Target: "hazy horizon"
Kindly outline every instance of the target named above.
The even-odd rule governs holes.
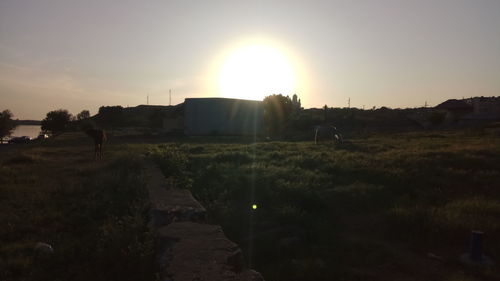
[[[352,107],[386,106],[396,108],[432,106],[452,97],[500,96],[500,1],[435,0],[405,1],[390,0],[374,1],[113,1],[18,1],[2,0],[0,6],[0,110],[10,109],[16,119],[43,119],[48,111],[63,108],[75,115],[86,108],[94,116],[100,106],[119,105],[126,107],[145,104],[149,94],[149,104],[169,105],[169,89],[172,89],[172,106],[190,97],[225,97],[254,98],[269,94],[300,95],[303,107],[345,107],[350,97]]]

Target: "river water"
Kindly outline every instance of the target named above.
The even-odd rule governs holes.
[[[39,134],[41,130],[41,126],[39,125],[18,125],[14,130],[11,135],[11,139],[13,137],[27,136],[31,138],[36,138]]]

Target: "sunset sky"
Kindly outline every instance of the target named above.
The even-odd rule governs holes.
[[[500,96],[500,0],[406,0],[254,1],[186,1],[22,0],[0,0],[0,110],[9,109],[20,119],[42,119],[48,111],[63,108],[75,114],[86,108],[95,114],[100,105],[134,106],[145,103],[148,93],[150,104],[169,105],[168,92],[172,89],[172,104],[182,103],[185,97],[215,97],[220,96],[256,99],[272,93],[298,94],[306,108],[323,106],[344,107],[350,97],[352,106],[370,108],[374,106],[412,107],[437,104],[449,98]]]

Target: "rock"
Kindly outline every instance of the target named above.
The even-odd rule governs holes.
[[[160,259],[161,276],[161,280],[176,281],[209,281],[213,280],[228,281],[257,281],[264,280],[260,274],[252,270],[246,270],[243,258],[243,254],[237,245],[233,242],[226,238],[220,226],[188,222],[180,222],[178,223],[172,223],[167,226],[163,227],[159,230],[159,237],[160,247],[164,253]]]
[[[492,259],[487,256],[483,255],[482,255],[480,260],[479,261],[475,260],[472,259],[470,253],[465,253],[460,256],[460,261],[464,264],[471,266],[478,267],[491,267],[495,265],[495,264]]]
[[[250,269],[248,270],[247,270],[240,275],[240,280],[249,281],[265,281],[265,280],[261,274],[254,270]]]
[[[196,201],[189,190],[177,188],[173,182],[166,180],[161,171],[153,163],[149,163],[146,172],[150,178],[147,185],[151,210],[152,222],[149,227],[157,234],[156,250],[156,264],[160,270],[158,280],[165,281],[265,281],[261,274],[253,270],[247,269],[241,249],[225,236],[220,226],[206,224],[206,211],[200,203]]]
[[[53,254],[54,252],[54,251],[53,247],[49,244],[41,242],[37,242],[34,248],[36,255],[41,256],[49,256]]]
[[[150,165],[147,170],[150,177],[147,186],[149,197],[151,204],[151,211],[154,227],[161,227],[173,222],[191,221],[196,222],[204,222],[206,219],[206,210],[199,202],[195,200],[190,191],[185,189],[173,188],[166,181],[161,171],[153,165]]]
[[[431,259],[442,261],[443,259],[442,257],[434,254],[430,252],[428,254],[427,252],[427,257]]]
[[[289,250],[293,248],[297,245],[299,244],[300,240],[298,237],[294,236],[292,237],[286,237],[281,239],[277,242],[278,248],[279,249],[282,251],[284,251]]]

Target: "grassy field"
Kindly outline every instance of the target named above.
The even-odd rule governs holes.
[[[396,134],[351,140],[341,145],[316,145],[310,142],[210,143],[193,140],[189,143],[166,143],[149,148],[166,174],[176,177],[179,186],[190,188],[195,196],[208,209],[211,222],[222,225],[227,235],[242,247],[250,263],[270,281],[293,280],[498,280],[500,273],[497,267],[484,268],[464,266],[459,261],[459,256],[466,251],[471,230],[479,229],[485,232],[484,252],[494,260],[500,261],[500,139],[496,136],[471,132]]]
[[[473,267],[460,264],[458,257],[467,250],[467,242],[472,228],[485,231],[485,253],[499,264],[500,253],[500,137],[485,133],[468,131],[396,134],[356,138],[337,146],[307,142],[259,142],[230,138],[199,138],[171,139],[111,136],[105,147],[105,161],[92,161],[92,143],[81,134],[67,134],[41,144],[0,147],[0,280],[154,280],[152,237],[147,228],[147,205],[144,187],[145,179],[141,172],[142,158],[145,154],[156,160],[167,176],[173,178],[178,187],[191,189],[196,198],[208,209],[210,222],[222,225],[227,235],[241,246],[251,266],[261,272],[268,281],[297,280],[498,280],[500,276],[498,265],[493,267]],[[36,253],[33,248],[38,241],[53,245],[54,254],[47,257]]]
[[[147,228],[147,205],[144,185],[145,181],[141,171],[141,155],[132,151],[127,145],[110,143],[105,148],[105,161],[94,162],[92,158],[93,143],[81,134],[67,134],[39,144],[3,146],[0,150],[0,281],[15,280],[150,280],[154,279],[152,264],[152,238]],[[55,251],[51,256],[34,251],[34,246],[39,242],[49,243]]]

